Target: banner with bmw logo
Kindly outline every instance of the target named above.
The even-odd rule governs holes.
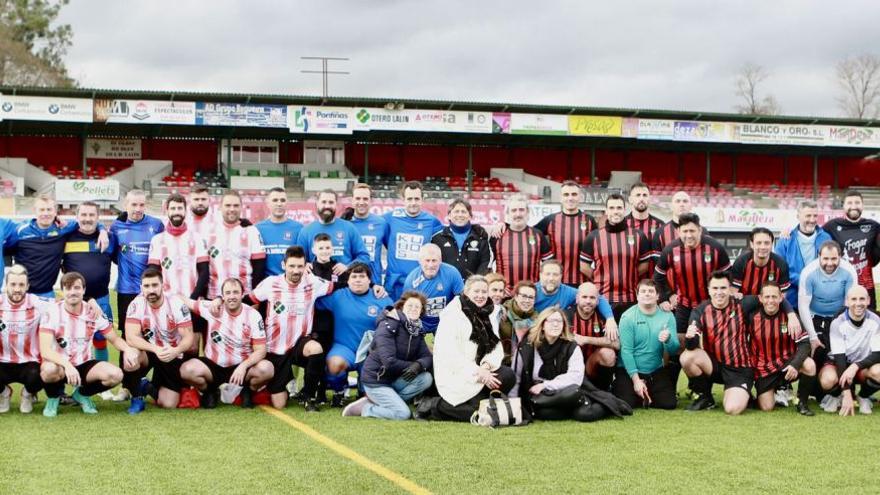
[[[93,100],[89,99],[28,96],[23,96],[1,95],[0,100],[0,120],[24,120],[91,123],[93,119]]]

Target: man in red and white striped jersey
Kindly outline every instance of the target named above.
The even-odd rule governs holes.
[[[153,238],[150,245],[148,265],[160,269],[164,293],[170,296],[178,294],[194,300],[206,297],[209,278],[209,259],[206,248],[197,233],[190,229],[185,221],[186,199],[180,194],[171,194],[166,202],[166,213],[169,221],[164,231]],[[197,356],[199,349],[199,337],[196,333],[189,352]],[[204,319],[199,319],[198,328],[193,328],[203,333],[205,329]]]
[[[212,315],[212,305],[210,301],[184,299],[190,310],[206,319],[208,324],[207,339],[205,345],[205,356],[191,359],[181,365],[180,373],[182,380],[203,392],[202,407],[208,409],[216,407],[220,384],[227,383],[242,387],[241,398],[243,407],[252,407],[251,392],[258,390],[270,381],[274,373],[272,363],[264,359],[266,355],[266,339],[264,321],[257,310],[242,303],[244,287],[239,278],[228,278],[221,285],[222,305],[218,316]]]
[[[127,343],[138,351],[138,369],[124,372],[123,385],[132,396],[129,414],[137,414],[145,410],[144,394],[140,386],[141,379],[152,369],[154,386],[158,388],[157,405],[166,408],[177,408],[182,387],[180,369],[184,356],[184,352],[191,348],[193,337],[190,309],[178,298],[163,295],[163,272],[155,266],[148,266],[141,277],[141,293],[133,300],[128,309],[125,322]]]
[[[91,342],[96,332],[101,332],[106,338],[121,354],[124,367],[130,370],[137,366],[137,352],[113,331],[112,325],[102,314],[92,318],[83,301],[85,290],[85,279],[79,272],[67,272],[61,279],[63,300],[50,306],[42,316],[39,329],[40,351],[42,358],[41,375],[48,398],[42,414],[47,417],[57,416],[60,395],[64,388],[65,382],[75,386],[72,398],[78,402],[85,413],[96,414],[97,410],[90,396],[113,387],[120,383],[124,372],[114,364],[95,360],[92,354]]]
[[[296,365],[305,368],[304,384],[302,391],[307,411],[317,411],[316,395],[319,382],[324,371],[324,359],[325,351],[321,345],[311,334],[316,299],[332,292],[333,283],[306,272],[306,256],[302,246],[294,245],[286,249],[283,264],[284,274],[268,277],[259,284],[250,295],[252,302],[265,302],[267,329],[266,335],[267,359],[274,365],[274,376],[268,385],[273,407],[280,409],[286,406],[288,395],[285,385],[293,379],[292,366]]]
[[[23,265],[12,265],[5,276],[5,291],[0,297],[0,392],[0,413],[9,412],[12,391],[8,384],[19,383],[23,385],[19,409],[26,414],[32,411],[34,397],[43,386],[40,376],[40,362],[38,329],[42,313],[53,304],[27,292],[29,286],[27,271]]]
[[[221,201],[222,221],[216,223],[207,238],[207,253],[209,257],[210,271],[208,297],[212,299],[220,296],[220,283],[229,278],[234,278],[242,282],[244,293],[249,293],[265,277],[265,252],[257,229],[251,225],[246,227],[241,225],[241,197],[234,191],[230,190],[225,193]]]
[[[189,197],[190,207],[186,220],[188,227],[199,240],[206,242],[211,231],[218,222],[216,213],[211,207],[211,199],[208,187],[203,184],[197,184],[192,187]]]

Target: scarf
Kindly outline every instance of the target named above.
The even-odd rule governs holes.
[[[507,309],[507,317],[511,323],[511,327],[513,331],[513,336],[517,335],[514,331],[518,328],[530,328],[533,326],[535,313],[534,309],[529,312],[522,311],[518,306],[515,299],[511,299],[509,306]]]
[[[616,224],[613,224],[609,222],[605,225],[606,230],[610,233],[616,233],[623,232],[627,227],[626,221],[623,221]]]
[[[459,297],[463,312],[469,321],[472,327],[470,337],[470,341],[474,342],[477,346],[477,350],[475,361],[478,366],[484,357],[491,352],[500,341],[499,337],[493,332],[490,316],[494,308],[490,298],[482,308],[478,307],[465,295],[463,294]]]
[[[411,337],[415,337],[419,335],[422,331],[422,324],[421,319],[411,320],[400,310],[397,310],[397,313],[399,320],[406,331]]]
[[[568,342],[561,338],[558,338],[552,345],[544,341],[537,350],[542,360],[542,364],[538,374],[539,377],[545,380],[551,380],[562,374],[566,373],[568,368],[568,362],[567,357],[564,352],[567,346],[563,345]]]
[[[187,225],[185,221],[178,227],[173,226],[170,221],[166,225],[165,230],[170,234],[174,236],[179,236],[187,231]]]

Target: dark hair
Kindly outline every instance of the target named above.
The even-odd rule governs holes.
[[[372,272],[371,268],[367,264],[360,262],[355,262],[349,266],[346,272],[350,275],[356,273],[364,273],[368,278],[372,278]]]
[[[454,200],[450,203],[449,203],[447,212],[450,213],[456,206],[461,205],[465,207],[468,213],[472,215],[472,207],[470,203],[466,200],[458,198]]]
[[[421,317],[425,315],[427,303],[425,296],[421,293],[417,291],[412,290],[408,290],[403,293],[398,300],[394,303],[393,307],[398,310],[402,310],[403,307],[406,301],[412,298],[415,298],[419,300],[422,306],[421,311],[419,316]]]
[[[700,219],[698,215],[694,213],[686,213],[679,216],[678,222],[680,227],[690,223],[695,224],[698,228],[700,225]]]
[[[316,198],[316,199],[320,197],[321,195],[325,194],[329,194],[333,195],[334,199],[334,200],[338,200],[338,193],[332,189],[328,188],[324,189],[317,193]]]
[[[653,279],[648,278],[644,278],[640,280],[639,281],[637,285],[637,289],[642,287],[643,286],[651,287],[652,288],[656,290],[657,290],[657,285],[653,280]]]
[[[191,194],[209,193],[209,189],[207,185],[200,183],[198,183],[193,185],[190,191],[190,195]]]
[[[618,193],[610,193],[606,198],[605,204],[607,208],[609,202],[613,200],[620,200],[624,205],[625,207],[626,203],[626,200],[622,194]]]
[[[282,193],[286,195],[286,191],[285,189],[281,187],[276,186],[268,190],[267,194],[276,193]]]
[[[774,240],[774,236],[772,232],[768,228],[764,227],[756,227],[749,233],[748,240],[750,243],[754,241],[755,236],[759,234],[765,234],[769,236],[772,244]]]
[[[284,262],[286,263],[287,259],[291,258],[304,259],[306,258],[304,249],[298,245],[292,245],[287,248],[284,255]]]
[[[711,273],[709,277],[709,281],[718,279],[718,280],[722,279],[727,280],[730,284],[732,281],[731,276],[728,271],[720,270],[716,270]]]
[[[581,185],[577,182],[573,180],[569,179],[564,181],[561,184],[560,189],[564,187],[575,187],[579,189],[580,190],[581,189]]]
[[[238,278],[230,277],[223,281],[221,285],[221,294],[223,290],[223,289],[226,285],[230,283],[234,283],[238,284],[241,291],[244,292],[244,286],[243,282],[239,279]]]
[[[520,288],[529,288],[533,290],[537,295],[537,290],[536,285],[532,282],[528,280],[520,280],[514,287],[512,293],[515,297],[519,293]]]
[[[226,197],[233,197],[238,198],[238,199],[241,204],[241,195],[236,190],[232,189],[227,189],[223,194],[221,198],[221,202],[222,204],[222,199]]]
[[[768,281],[770,280],[766,281],[762,284],[760,289],[760,293],[763,293],[763,290],[768,287],[774,287],[781,292],[781,286],[775,281]]]
[[[639,188],[643,188],[649,191],[650,194],[650,189],[648,185],[643,182],[640,181],[633,184],[631,186],[629,190],[630,192],[634,189]]]
[[[853,189],[849,189],[845,192],[844,196],[844,199],[850,197],[859,197],[857,198],[863,199],[863,197],[860,191]]]
[[[406,189],[416,189],[420,191],[424,191],[424,188],[421,182],[417,181],[407,181],[400,186],[400,190],[401,196]]]
[[[171,193],[166,200],[166,209],[171,202],[178,203],[182,203],[185,209],[187,205],[187,199],[182,195],[178,193]]]
[[[78,272],[72,271],[74,272],[69,272],[63,275],[61,279],[61,287],[66,290],[71,288],[76,281],[80,281],[84,289],[85,288],[86,282],[84,276]]]
[[[164,280],[163,275],[161,269],[155,266],[148,266],[144,271],[141,276],[141,280],[149,278],[159,278],[161,282]]]
[[[838,255],[842,255],[842,250],[840,244],[833,240],[827,240],[820,245],[819,249],[819,253],[827,249],[833,249],[837,251]]]
[[[318,233],[313,240],[313,243],[315,243],[323,241],[332,242],[332,240],[330,236],[326,233]]]

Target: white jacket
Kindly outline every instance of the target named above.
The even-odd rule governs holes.
[[[451,405],[456,406],[474,397],[480,392],[484,385],[478,381],[477,371],[482,363],[488,363],[492,371],[500,368],[503,357],[503,349],[500,343],[477,364],[476,361],[477,345],[470,340],[472,329],[471,323],[462,311],[460,298],[456,297],[439,314],[439,324],[436,332],[433,351],[434,378],[440,396]],[[500,308],[496,307],[490,317],[493,331],[497,336]]]

